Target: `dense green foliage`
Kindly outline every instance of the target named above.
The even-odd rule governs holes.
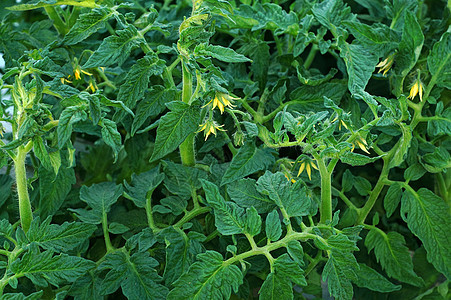
[[[450,299],[451,261],[451,90],[451,4],[445,0],[281,0],[270,1],[182,0],[178,1],[116,0],[36,0],[26,1],[2,0],[0,4],[0,49],[5,65],[1,70],[0,127],[0,299],[331,299]]]

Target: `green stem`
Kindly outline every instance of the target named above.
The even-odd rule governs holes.
[[[303,65],[305,69],[309,69],[315,57],[318,50],[318,46],[315,44],[313,44],[307,57]]]
[[[341,191],[333,187],[332,186],[333,191],[335,191],[343,201],[349,208],[358,212],[359,210],[345,194]]]
[[[194,166],[196,161],[195,156],[194,142],[195,134],[191,133],[179,147],[182,164],[186,166]],[[188,104],[190,104],[192,93],[192,76],[187,67],[185,62],[182,59],[182,85],[183,83],[182,92],[182,101]]]
[[[389,171],[388,162],[390,160],[384,160],[384,164],[379,178],[367,201],[364,206],[360,209],[360,213],[358,218],[357,220],[357,224],[363,224],[367,217],[369,213],[375,204],[377,200],[379,195],[386,184],[386,180],[388,176]]]
[[[156,233],[160,230],[155,224],[152,213],[152,208],[151,199],[152,193],[149,192],[149,194],[146,198],[146,208],[145,206],[147,218],[149,227],[151,228],[154,233]]]
[[[18,148],[17,154],[14,160],[16,181],[17,189],[19,204],[19,212],[22,228],[26,233],[30,227],[31,223],[33,219],[32,210],[27,187],[27,183],[25,162],[28,151],[23,145]]]
[[[319,170],[321,179],[321,195],[320,218],[320,223],[325,224],[327,220],[332,221],[332,199],[331,178],[331,174],[333,173],[328,171],[324,161],[319,155],[315,154],[313,155],[318,163]]]
[[[104,211],[102,214],[102,226],[104,237],[107,253],[114,251],[115,249],[112,245],[110,240],[108,228],[107,213]]]
[[[51,6],[48,6],[44,8],[49,17],[53,22],[54,27],[55,27],[60,35],[65,36],[68,31],[68,29],[61,17],[55,9],[55,8]]]
[[[199,215],[210,211],[210,208],[206,207],[200,207],[192,210],[188,213],[174,225],[174,227],[179,228],[183,226],[183,224],[184,224],[189,221],[195,217]]]
[[[224,261],[223,265],[227,266],[252,256],[261,255],[266,255],[270,252],[286,246],[290,241],[295,240],[300,240],[305,241],[309,239],[323,239],[316,235],[309,233],[312,228],[309,227],[307,231],[299,233],[300,232],[294,232],[289,233],[282,239],[276,242],[273,242],[262,247],[257,247],[255,248],[228,259],[228,260]]]

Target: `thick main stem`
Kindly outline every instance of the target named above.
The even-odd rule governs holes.
[[[27,187],[27,181],[25,164],[25,160],[28,152],[23,145],[18,148],[17,154],[14,160],[16,181],[18,198],[19,204],[19,212],[22,228],[26,233],[30,227],[33,218],[32,214],[32,210]]]
[[[195,154],[194,143],[195,133],[191,133],[179,147],[182,164],[186,166],[195,166]],[[182,85],[183,83],[182,92],[182,101],[189,104],[191,99],[192,93],[192,76],[187,67],[184,61],[182,59]]]
[[[332,221],[332,206],[331,173],[333,173],[328,171],[323,159],[319,158],[320,157],[315,157],[318,163],[321,179],[321,195],[320,218],[320,222],[325,224],[327,220]]]

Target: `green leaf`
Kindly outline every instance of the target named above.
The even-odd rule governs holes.
[[[362,166],[373,162],[383,157],[384,155],[373,157],[368,157],[364,155],[356,153],[350,152],[345,152],[340,156],[340,160],[344,163],[348,164],[352,166]]]
[[[65,254],[61,254],[57,256],[53,256],[53,252],[49,250],[44,252],[40,253],[37,246],[30,246],[29,251],[24,254],[21,258],[14,261],[10,266],[10,271],[15,274],[16,277],[21,277],[25,276],[38,286],[47,286],[47,282],[53,285],[57,286],[60,284],[68,282],[73,282],[87,271],[95,267],[95,263],[80,257],[73,256],[69,256]]]
[[[365,245],[368,249],[368,252],[374,249],[374,254],[376,255],[377,261],[381,264],[387,275],[400,281],[408,283],[415,286],[423,286],[423,280],[414,273],[412,259],[410,255],[409,250],[405,245],[405,241],[403,236],[396,232],[391,232],[385,233],[379,229],[373,227],[369,232],[365,240]]]
[[[308,70],[304,68],[301,65],[296,68],[297,72],[297,76],[300,82],[304,85],[316,86],[324,83],[328,81],[333,78],[333,76],[339,71],[336,69],[332,68],[327,75],[323,75],[318,69],[313,69],[313,68]]]
[[[422,158],[423,162],[422,163],[423,167],[429,172],[433,173],[437,173],[442,172],[451,167],[451,156],[448,150],[441,146],[442,147],[437,147],[435,148],[433,153],[429,153],[425,154]]]
[[[78,43],[84,40],[97,31],[104,28],[107,20],[114,15],[115,12],[106,7],[102,6],[92,9],[90,12],[80,15],[76,22],[70,30],[64,37],[63,43],[67,45],[73,45]]]
[[[404,171],[404,177],[406,181],[415,181],[421,178],[426,172],[426,171],[420,163],[416,163],[412,165]]]
[[[125,81],[120,87],[117,99],[122,102],[127,106],[131,108],[135,107],[136,104],[139,99],[143,98],[144,93],[148,86],[150,76],[154,75],[158,75],[162,74],[165,65],[163,60],[160,60],[157,55],[153,53],[149,53],[135,63],[127,74]]]
[[[245,178],[232,183],[227,185],[227,192],[232,200],[242,207],[254,207],[260,213],[266,213],[272,211],[276,207],[272,200],[271,200],[266,196],[259,193],[256,188],[256,180],[249,178]]]
[[[226,202],[219,192],[219,188],[214,184],[205,180],[201,180],[203,188],[204,189],[207,203],[214,209],[215,223],[218,230],[221,234],[226,235],[240,234],[246,232],[246,215],[244,209],[240,207],[233,202]]]
[[[328,290],[331,295],[339,299],[347,299],[351,300],[353,296],[353,289],[351,281],[356,279],[356,273],[359,268],[359,266],[353,254],[350,252],[334,250],[329,253],[329,258],[322,272],[322,279],[328,283]]]
[[[287,299],[285,300],[293,299],[293,293],[292,286],[291,282],[284,277],[283,274],[278,274],[272,271],[266,278],[261,287],[259,291],[259,299],[264,300]]]
[[[124,179],[124,185],[128,196],[138,208],[146,208],[146,200],[163,180],[165,176],[159,172],[159,166],[146,172],[139,174],[132,174],[131,181],[129,185]]]
[[[49,170],[41,166],[38,170],[39,180],[39,195],[38,210],[40,218],[46,218],[47,216],[55,214],[61,206],[72,188],[72,185],[76,183],[75,173],[73,168],[69,167],[65,163],[63,167],[62,166],[56,175],[53,169]]]
[[[345,83],[332,82],[328,82],[315,86],[303,85],[297,88],[290,93],[290,100],[296,100],[300,103],[295,103],[289,106],[289,111],[297,111],[301,113],[308,113],[312,111],[317,112],[322,111],[324,106],[324,97],[330,98],[336,102],[339,103],[341,99],[347,90],[347,87]]]
[[[402,194],[402,185],[397,182],[396,182],[391,185],[390,186],[385,196],[384,201],[384,207],[386,211],[387,215],[387,217],[390,217],[394,212],[398,206],[401,200]]]
[[[267,215],[265,225],[266,231],[266,235],[269,241],[276,241],[281,237],[282,233],[282,231],[280,219],[278,212],[274,210]]]
[[[163,277],[167,286],[171,285],[175,281],[184,273],[187,272],[190,266],[195,260],[196,256],[204,250],[201,242],[205,240],[205,236],[199,233],[191,231],[187,235],[181,230],[170,227],[161,232],[161,234],[165,241],[166,245],[166,263]]]
[[[404,158],[407,153],[411,143],[412,137],[410,126],[408,126],[402,123],[397,124],[401,127],[402,135],[399,139],[397,143],[394,147],[395,148],[395,152],[393,153],[393,157],[394,158],[390,159],[389,165],[389,168],[393,168],[399,166],[404,160]]]
[[[451,90],[451,32],[445,32],[442,36],[439,42],[435,43],[427,59],[428,67],[429,71],[436,81],[436,84],[440,87],[444,87]]]
[[[83,276],[79,277],[72,285],[69,290],[69,294],[74,297],[75,300],[101,299],[100,290],[102,279],[101,277],[96,275],[95,272],[89,271],[91,272],[86,272]]]
[[[168,289],[159,283],[162,279],[154,268],[160,264],[154,258],[150,257],[150,254],[146,252],[139,252],[130,256],[126,251],[116,251],[107,255],[104,262],[99,266],[100,270],[110,269],[101,284],[101,295],[107,295],[113,293],[121,286],[124,296],[128,299],[143,299],[147,300],[166,299]]]
[[[197,256],[197,262],[191,265],[187,273],[183,274],[174,284],[174,288],[169,294],[167,300],[185,300],[230,299],[232,288],[236,294],[238,288],[243,282],[243,274],[238,267],[232,264],[228,264],[224,263],[222,255],[218,252],[210,250]]]
[[[287,251],[290,256],[298,265],[303,266],[304,266],[304,252],[302,246],[299,241],[290,240],[292,241],[288,242],[286,246],[287,250]]]
[[[251,142],[244,144],[233,158],[221,181],[221,186],[230,183],[261,170],[267,169],[273,164],[275,160],[271,150],[267,148],[258,148]]]
[[[437,105],[436,110],[436,116],[432,117],[432,119],[427,122],[427,131],[428,135],[432,136],[451,135],[451,107],[446,108],[444,112],[439,112],[439,108],[443,108],[443,102],[439,102]]]
[[[257,190],[261,193],[269,196],[270,199],[280,208],[285,210],[289,217],[298,216],[305,216],[310,214],[311,200],[307,194],[305,187],[301,187],[301,180],[292,185],[282,172],[272,173],[266,170],[266,173],[257,180]]]
[[[101,133],[102,135],[103,141],[113,149],[115,160],[116,162],[117,156],[117,155],[122,145],[122,139],[120,133],[118,132],[116,123],[114,121],[107,119],[103,119],[101,123],[102,125]]]
[[[276,273],[278,275],[289,280],[296,285],[301,286],[306,286],[307,283],[303,274],[304,272],[300,267],[300,265],[292,259],[289,255],[285,253],[278,257],[274,262],[273,266]]]
[[[157,116],[164,111],[166,107],[165,104],[176,99],[176,91],[173,89],[166,89],[162,86],[153,86],[151,90],[147,93],[145,95],[144,99],[139,102],[137,106],[136,113],[135,117],[133,119],[133,123],[131,128],[131,132],[132,136],[136,133],[139,128],[149,119]]]
[[[167,104],[167,106],[171,111],[161,117],[157,132],[154,150],[150,159],[151,162],[161,158],[175,150],[186,138],[189,135],[193,133],[198,129],[200,121],[200,110],[199,105],[195,104],[189,105],[181,101],[174,101]]]
[[[262,221],[260,216],[257,211],[254,207],[252,207],[246,209],[246,222],[245,231],[251,235],[251,236],[255,236],[259,234],[261,230]]]
[[[377,56],[382,56],[396,47],[400,38],[396,32],[387,26],[383,24],[379,23],[374,24],[371,26],[365,24],[358,21],[347,21],[343,23],[350,31],[360,43],[373,52],[379,55]]]
[[[33,151],[34,153],[41,163],[43,167],[49,170],[53,170],[52,165],[51,166],[49,155],[45,146],[42,138],[40,135],[36,135],[33,139]]]
[[[396,73],[402,78],[406,78],[405,77],[415,65],[418,59],[422,49],[423,45],[424,38],[421,27],[414,13],[407,10],[405,14],[404,23],[404,27],[400,44],[399,45],[398,52],[395,58],[396,63],[394,69]]]
[[[246,62],[251,60],[241,54],[236,53],[233,49],[220,46],[216,45],[204,44],[200,44],[195,48],[194,53],[196,55],[200,55],[212,57],[221,61],[233,63]]]
[[[194,191],[202,187],[200,179],[207,179],[208,175],[206,172],[198,168],[190,167],[179,164],[176,164],[170,161],[163,161],[162,164],[164,167],[164,172],[166,176],[164,180],[164,185],[171,193],[176,195],[181,198],[186,200],[192,197]]]
[[[121,30],[116,31],[117,36],[110,36],[103,40],[102,44],[99,47],[89,58],[82,68],[105,67],[118,63],[120,66],[128,58],[131,51],[134,48],[141,42],[139,38],[137,29],[134,26],[130,25]]]
[[[277,33],[286,31],[290,26],[297,25],[298,19],[295,12],[291,12],[287,13],[281,6],[274,3],[267,3],[261,4],[257,2],[253,7],[246,5],[240,5],[239,9],[235,13],[247,19],[244,24],[238,24],[244,27],[252,28],[252,31],[254,31],[262,29],[266,29],[276,31]]]
[[[92,234],[96,229],[95,225],[74,222],[70,223],[66,222],[60,225],[56,224],[50,224],[51,218],[49,217],[41,223],[39,217],[33,220],[29,229],[26,234],[29,243],[34,242],[39,246],[47,250],[52,250],[58,252],[66,252],[73,249],[90,238]]]
[[[355,16],[351,12],[351,8],[345,4],[344,4],[342,0],[326,0],[315,4],[312,9],[312,12],[316,18],[319,22],[321,24],[330,30],[335,37],[337,38],[339,34],[337,27],[340,27],[344,21],[349,20],[354,20]]]
[[[311,14],[307,14],[300,22],[301,28],[297,35],[294,43],[293,52],[293,56],[296,57],[303,53],[305,49],[311,42],[315,40],[316,37],[315,37],[314,33],[310,32],[309,31],[310,28],[313,22],[312,22],[314,18]]]
[[[57,129],[58,141],[58,146],[60,150],[63,147],[69,139],[72,133],[73,125],[77,122],[81,121],[86,120],[87,116],[86,112],[84,111],[82,107],[78,106],[71,106],[63,110],[60,116],[58,125]]]
[[[404,221],[406,221],[409,228],[423,243],[426,250],[428,260],[441,272],[448,278],[451,278],[451,252],[449,246],[451,242],[448,231],[451,226],[451,215],[449,212],[449,205],[442,199],[426,188],[422,188],[416,193],[410,189],[406,189],[401,200],[401,215]]]
[[[386,293],[396,291],[401,289],[401,285],[395,285],[389,281],[383,276],[376,271],[365,264],[359,263],[360,269],[356,272],[357,276],[353,281],[357,286],[367,288],[371,290]]]
[[[349,91],[353,94],[358,94],[364,90],[375,69],[375,67],[378,62],[378,57],[369,51],[365,46],[354,44],[349,44],[341,40],[340,39],[339,45],[340,51],[340,55],[343,59],[346,65],[348,76],[348,87]]]
[[[116,185],[112,182],[104,182],[97,184],[95,184],[89,187],[83,185],[80,191],[80,199],[87,204],[93,209],[88,211],[83,209],[69,209],[75,212],[80,219],[84,222],[92,224],[100,224],[102,220],[103,215],[108,213],[111,207],[117,200],[122,194],[123,189],[121,185]]]

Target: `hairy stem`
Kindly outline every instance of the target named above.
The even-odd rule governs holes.
[[[17,154],[14,160],[16,181],[18,198],[19,204],[19,212],[22,228],[26,233],[30,227],[33,218],[31,205],[28,192],[25,162],[28,150],[24,146],[20,146],[18,149]]]
[[[179,147],[182,164],[186,166],[195,166],[195,154],[194,143],[195,133],[191,133]],[[192,93],[192,76],[187,67],[184,61],[182,59],[182,82],[183,86],[182,91],[182,101],[189,104],[191,99]]]
[[[111,241],[109,235],[108,227],[107,214],[106,212],[103,212],[102,217],[102,226],[104,237],[107,253],[114,251],[116,249],[112,246]]]
[[[60,35],[65,36],[68,31],[68,29],[61,17],[55,9],[55,8],[51,6],[48,6],[44,8],[49,17],[53,22],[53,24],[56,29]]]
[[[146,208],[145,206],[147,218],[149,227],[151,228],[154,233],[158,232],[160,230],[155,224],[152,213],[152,208],[151,199],[152,193],[149,192],[149,194],[146,198]]]
[[[332,198],[331,175],[332,172],[329,172],[325,164],[324,160],[315,154],[314,156],[318,163],[319,170],[321,179],[321,195],[320,218],[320,222],[325,224],[327,220],[332,220]]]

